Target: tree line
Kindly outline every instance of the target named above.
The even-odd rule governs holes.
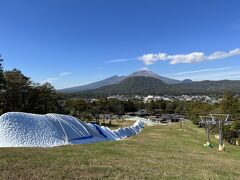
[[[58,112],[58,96],[53,86],[48,83],[41,84],[32,82],[30,78],[25,76],[20,70],[14,69],[10,71],[4,71],[2,63],[4,59],[1,59],[0,64],[0,114],[7,112],[15,111],[24,112],[29,112],[34,113],[43,114],[51,112]]]

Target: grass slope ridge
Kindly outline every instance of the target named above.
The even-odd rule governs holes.
[[[54,148],[0,148],[0,166],[1,168],[0,179],[185,179],[239,179],[240,175],[239,167],[240,159],[239,147],[226,144],[226,152],[217,152],[218,141],[211,137],[214,148],[210,149],[203,146],[206,141],[206,135],[203,129],[198,128],[192,125],[190,121],[183,124],[184,131],[179,130],[179,124],[175,124],[170,126],[162,126],[146,127],[139,135],[123,141],[113,142],[108,142],[86,145],[65,146]]]
[[[150,77],[146,77],[134,76],[135,77],[130,77],[125,79],[121,82],[117,84],[113,85],[105,86],[94,90],[90,90],[82,92],[82,93],[91,94],[102,94],[106,95],[117,94],[139,94],[139,95],[148,93],[149,94],[168,94],[173,89],[168,85],[166,84],[160,80],[155,78]]]

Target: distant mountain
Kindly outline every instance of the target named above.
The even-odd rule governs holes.
[[[119,83],[117,84],[106,86],[91,90],[82,91],[81,94],[87,94],[92,95],[90,94],[103,95],[111,95],[116,94],[127,95],[136,94],[140,95],[151,94],[163,94],[161,95],[172,93],[174,92],[170,85],[165,84],[164,82],[158,79],[152,77],[136,76],[131,76],[133,77],[128,77]]]
[[[194,82],[190,79],[185,79],[181,82],[184,83],[191,83]]]
[[[177,94],[213,94],[211,93],[218,94],[222,94],[227,91],[237,94],[240,94],[240,81],[238,80],[228,80],[212,81],[206,80],[204,81],[199,81],[188,83],[190,82],[185,83],[181,83],[172,85],[170,86],[175,89]]]
[[[62,93],[77,93],[86,90],[96,89],[105,86],[110,85],[117,84],[126,79],[130,77],[150,77],[161,80],[163,82],[166,84],[174,84],[181,83],[181,81],[163,77],[151,71],[146,70],[142,70],[133,73],[127,76],[113,76],[111,77],[100,81],[85,85],[74,87],[63,89],[57,90],[57,92]]]
[[[96,82],[85,85],[69,88],[57,90],[57,92],[62,93],[76,93],[84,90],[97,89],[97,88],[109,85],[116,84],[120,82],[124,79],[125,79],[125,76],[112,76],[112,77]]]
[[[216,81],[208,81],[190,82],[174,84],[169,85],[158,79],[151,77],[137,76],[133,76],[125,79],[118,84],[101,87],[96,89],[88,90],[80,92],[80,94],[85,95],[104,95],[102,96],[119,94],[122,95],[150,95],[148,94],[155,95],[178,95],[187,94],[191,95],[212,94],[222,94],[227,91],[232,92],[236,94],[240,94],[240,81],[232,81],[228,80]]]
[[[153,94],[160,95],[165,94],[165,95],[198,94],[222,94],[227,91],[234,92],[232,93],[240,94],[240,81],[223,80],[219,81],[197,81],[195,82],[190,79],[186,79],[182,81],[172,79],[161,76],[151,71],[146,70],[142,70],[133,73],[127,76],[113,76],[104,80],[81,86],[74,87],[60,90],[57,92],[63,93],[67,93],[96,95],[125,94],[135,94],[144,95]]]
[[[150,77],[158,79],[162,81],[166,84],[175,84],[180,83],[182,82],[178,80],[172,79],[165,77],[159,75],[151,71],[147,70],[140,70],[142,71],[138,71],[133,73],[126,77],[142,76],[145,77]]]

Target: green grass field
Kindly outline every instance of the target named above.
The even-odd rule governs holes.
[[[204,130],[193,126],[189,121],[184,124],[184,131],[180,130],[178,124],[167,126],[161,126],[147,127],[138,135],[121,141],[113,142],[108,142],[86,145],[79,145],[50,148],[0,148],[0,179],[107,179],[105,178],[114,179],[240,179],[240,147],[226,144],[226,152],[217,152],[218,145],[216,140],[212,137],[214,149],[210,149],[203,146],[206,140]]]

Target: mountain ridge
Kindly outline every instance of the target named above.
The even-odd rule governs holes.
[[[64,93],[77,93],[86,90],[96,89],[105,86],[110,85],[117,84],[126,79],[130,77],[140,76],[143,77],[152,77],[160,80],[167,84],[174,84],[181,83],[181,81],[165,77],[159,75],[151,71],[147,70],[141,70],[132,73],[126,76],[119,76],[115,75],[108,78],[104,79],[100,81],[95,82],[88,84],[80,86],[73,87],[61,89],[57,90],[57,92]]]
[[[163,77],[151,71],[142,70],[133,73],[127,76],[112,76],[101,81],[96,82],[92,83],[82,86],[65,89],[62,91],[57,91],[61,93],[84,94],[84,95],[88,94],[92,95],[97,94],[102,95],[123,94],[133,94],[146,95],[150,94],[163,95],[176,95],[187,94],[191,95],[204,94],[222,94],[226,91],[232,92],[236,94],[240,94],[240,80],[228,80],[212,81],[208,80],[200,81],[193,81],[190,79],[186,79],[182,81],[172,79]]]
[[[57,92],[64,93],[75,93],[86,90],[95,89],[108,85],[116,84],[122,81],[125,77],[126,76],[119,76],[115,75],[113,76],[112,76],[108,78],[104,79],[100,81],[94,82],[89,84],[73,87],[61,89],[57,90]]]
[[[185,94],[190,95],[195,95],[218,94],[223,94],[227,91],[237,94],[240,94],[240,81],[238,80],[233,81],[229,80],[211,81],[207,80],[203,81],[191,82],[181,83],[169,85],[166,84],[160,80],[152,77],[134,76],[136,77],[130,77],[125,79],[121,82],[114,85],[110,85],[91,90],[86,90],[78,93],[84,95],[104,95],[102,96],[119,94],[122,95],[150,95],[148,94],[155,95],[181,95]]]
[[[95,89],[82,91],[81,94],[87,94],[92,95],[90,94],[109,95],[119,94],[124,95],[131,95],[135,94],[142,95],[146,94],[146,91],[149,94],[165,94],[174,90],[172,89],[171,89],[170,85],[165,84],[164,82],[158,79],[151,77],[137,76],[133,76],[125,79],[119,83],[117,84],[105,86]]]
[[[152,77],[160,80],[167,84],[176,84],[182,82],[179,80],[177,80],[161,76],[156,73],[153,72],[149,70],[142,70],[134,72],[133,73],[127,76],[128,77],[139,76],[148,77]]]

